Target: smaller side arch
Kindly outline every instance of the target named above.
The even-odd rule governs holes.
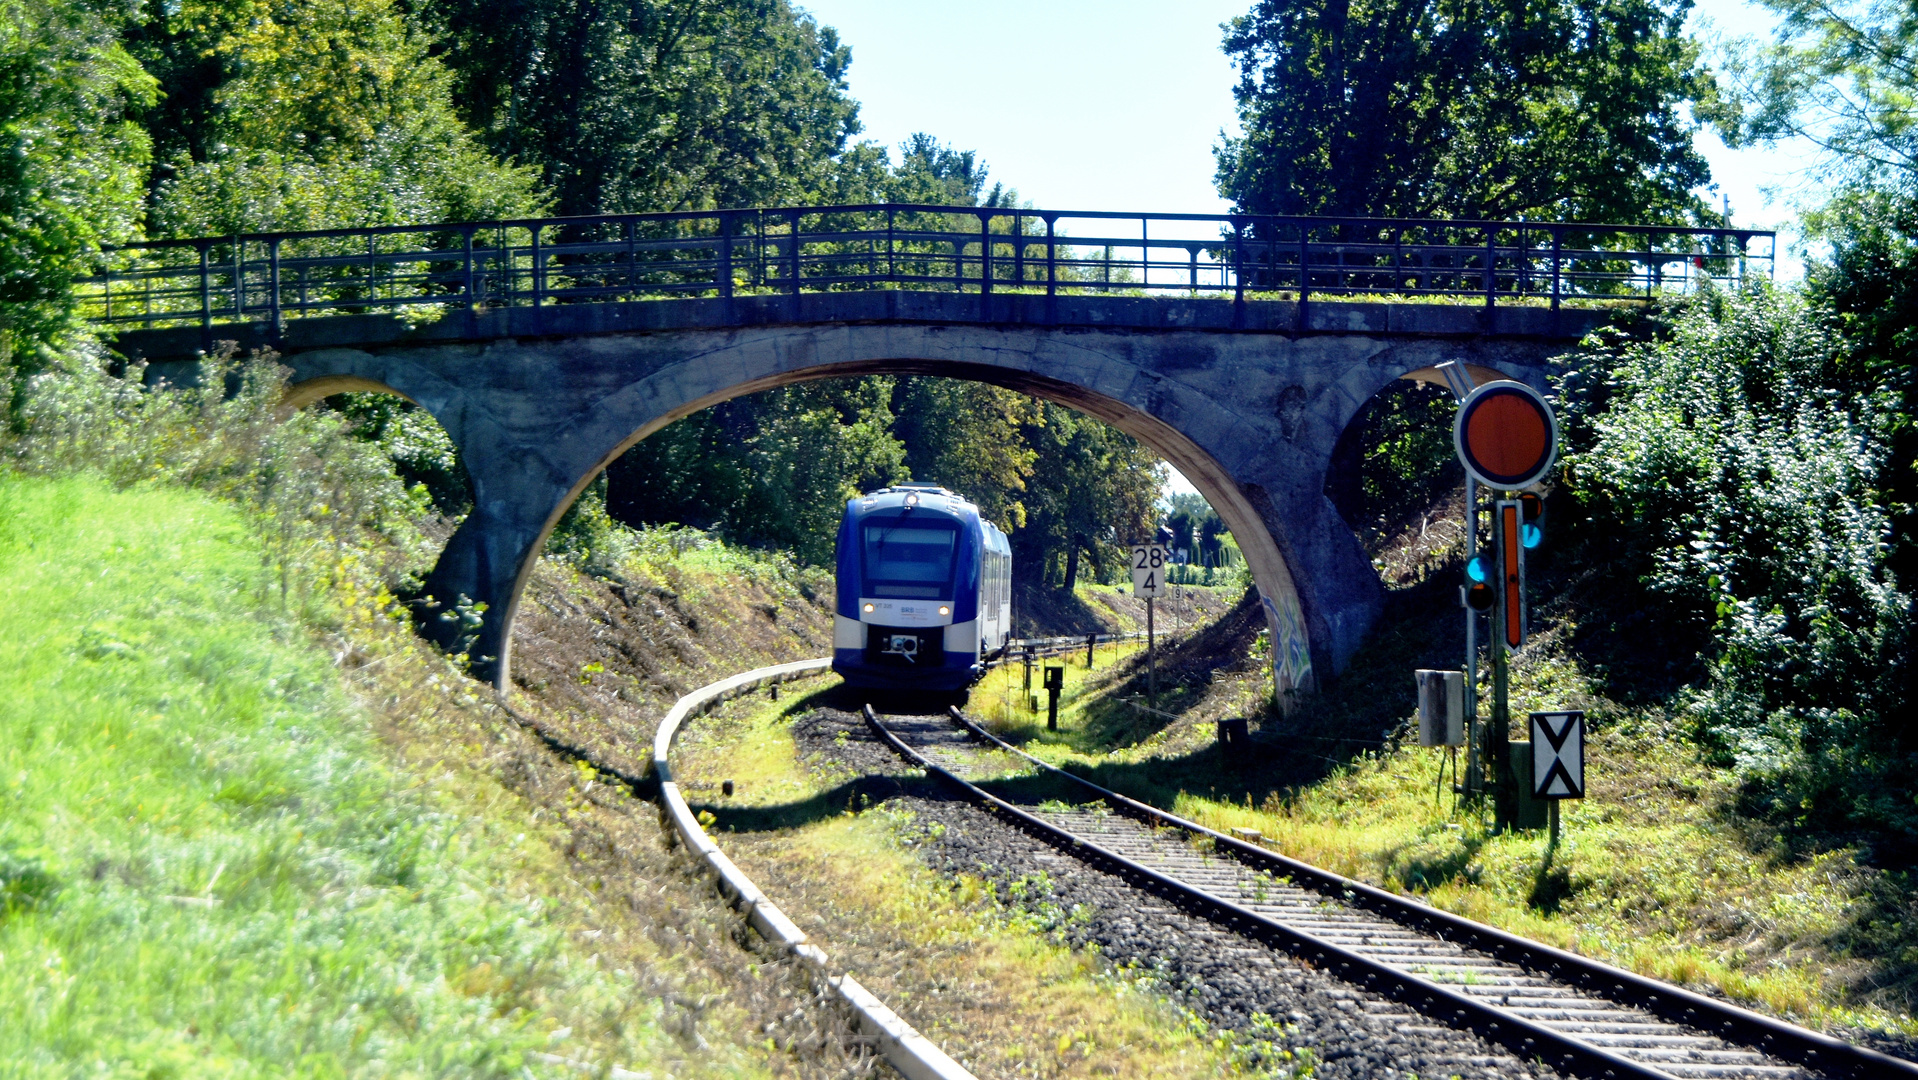
[[[342,393],[377,393],[395,396],[415,405],[420,405],[411,396],[382,382],[359,376],[338,374],[319,376],[289,384],[282,399],[282,406],[290,410],[302,409],[317,401]]]

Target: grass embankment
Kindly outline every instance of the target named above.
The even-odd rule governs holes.
[[[745,698],[694,722],[682,736],[674,765],[693,802],[722,812],[703,816],[723,847],[829,954],[920,1030],[982,1077],[1189,1076],[1230,1075],[1239,1071],[1231,1044],[1151,991],[1149,983],[1102,971],[1097,957],[1054,943],[1036,919],[1013,914],[978,880],[963,878],[956,883],[927,870],[904,844],[913,827],[909,812],[875,800],[867,788],[893,788],[884,778],[859,780],[828,762],[800,760],[790,730],[791,721],[825,702],[843,708],[832,677],[800,683],[783,701]],[[721,779],[734,781],[734,795],[720,798]]]
[[[343,690],[333,664],[299,623],[277,615],[256,537],[233,507],[181,490],[113,491],[94,480],[0,477],[0,831],[0,1056],[8,1074],[525,1076],[568,1072],[535,1056],[542,1051],[622,1064],[666,1058],[655,999],[637,992],[632,971],[599,963],[579,947],[579,887],[526,806],[484,776],[443,763],[422,773],[405,771]],[[722,1050],[710,1062],[722,1073],[739,1055]]]
[[[1008,694],[998,673],[982,683],[969,708],[1028,751],[1104,784],[1219,829],[1255,828],[1287,854],[1516,932],[1820,1026],[1856,1026],[1911,1035],[1912,901],[1902,875],[1869,868],[1850,850],[1805,853],[1735,813],[1732,782],[1687,740],[1684,719],[1645,707],[1627,708],[1602,698],[1563,647],[1564,630],[1543,632],[1514,664],[1513,710],[1584,707],[1591,722],[1587,800],[1564,804],[1562,841],[1554,850],[1541,832],[1493,834],[1486,810],[1455,806],[1450,771],[1439,781],[1440,752],[1401,744],[1413,715],[1411,669],[1444,664],[1420,620],[1456,618],[1454,606],[1406,591],[1395,595],[1391,624],[1358,657],[1337,686],[1288,719],[1264,711],[1260,666],[1241,656],[1205,678],[1162,679],[1158,714],[1136,707],[1142,681],[1137,661],[1087,673],[1081,657],[1068,663],[1058,732],[1018,704],[1023,694],[1016,676]],[[1258,738],[1252,752],[1227,759],[1217,750],[1213,719],[1252,716]],[[1161,662],[1183,671],[1174,653]]]
[[[1070,594],[1053,585],[1023,582],[1014,584],[1014,634],[1021,637],[1049,637],[1092,633],[1107,634],[1145,631],[1147,619],[1146,602],[1131,595],[1130,588],[1080,581]],[[1170,595],[1156,601],[1156,630],[1173,635],[1209,620],[1230,606],[1244,591],[1244,585],[1236,581],[1212,586],[1176,585]]]

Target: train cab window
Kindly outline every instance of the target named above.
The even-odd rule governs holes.
[[[869,523],[863,526],[865,595],[879,597],[950,599],[957,538],[956,528],[937,524],[917,524]]]

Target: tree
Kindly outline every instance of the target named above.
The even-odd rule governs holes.
[[[1174,546],[1188,546],[1194,561],[1205,566],[1221,566],[1222,538],[1228,531],[1214,509],[1203,497],[1193,492],[1180,492],[1167,498],[1167,526],[1174,532]],[[1183,544],[1179,521],[1185,521]]]
[[[609,468],[606,502],[615,519],[633,525],[673,522],[711,527],[740,542],[788,549],[804,562],[821,565],[830,561],[839,520],[846,501],[863,492],[907,479],[904,448],[892,433],[892,380],[886,376],[799,384],[738,398],[675,423],[634,447]]]
[[[894,430],[905,449],[905,462],[913,479],[941,484],[975,502],[985,516],[1010,533],[1026,525],[1024,497],[1038,454],[1023,437],[1024,429],[1042,419],[1039,403],[1019,393],[979,382],[923,377],[900,378],[893,396]]]
[[[1794,137],[1805,138],[1825,150],[1825,174],[1852,188],[1891,188],[1912,196],[1918,180],[1918,5],[1909,0],[1863,3],[1853,0],[1759,0],[1782,17],[1771,44],[1747,40],[1730,45],[1725,60],[1726,79],[1732,90],[1713,113],[1721,134],[1734,146]]]
[[[1638,621],[1687,624],[1705,637],[1706,685],[1679,700],[1706,740],[1743,781],[1748,803],[1781,823],[1821,829],[1894,828],[1918,844],[1918,816],[1912,809],[1918,742],[1905,718],[1912,690],[1911,603],[1887,568],[1884,549],[1891,521],[1876,496],[1886,461],[1884,444],[1872,427],[1872,399],[1831,389],[1845,347],[1821,312],[1790,290],[1756,288],[1739,296],[1713,292],[1681,314],[1668,339],[1585,349],[1560,397],[1573,448],[1562,471],[1570,493],[1589,517],[1596,572],[1611,576]]]
[[[846,92],[844,74],[852,56],[831,28],[821,26],[783,0],[637,0],[612,6],[577,0],[445,0],[427,7],[445,26],[465,117],[500,154],[541,167],[561,214],[654,211],[759,205],[800,199],[826,184],[831,163],[858,129],[856,104]]]
[[[125,114],[154,100],[154,85],[87,5],[54,0],[38,3],[0,0],[0,390],[16,361],[37,367],[39,350],[57,344],[71,328],[74,303],[70,284],[97,258],[101,245],[137,236],[149,142],[145,132]]]
[[[1814,261],[1809,278],[1815,302],[1834,316],[1847,346],[1836,361],[1845,391],[1855,395],[1882,388],[1895,394],[1899,406],[1880,415],[1891,453],[1879,501],[1892,512],[1895,525],[1891,565],[1903,581],[1918,575],[1918,412],[1918,338],[1910,329],[1918,319],[1918,5],[1909,0],[1879,3],[1760,0],[1782,17],[1770,42],[1743,40],[1728,44],[1723,65],[1729,90],[1714,118],[1731,145],[1747,145],[1806,138],[1824,151],[1817,169],[1835,187],[1828,203],[1806,214],[1807,232],[1827,242],[1825,257]]]
[[[1123,563],[1120,546],[1151,537],[1157,526],[1157,499],[1165,479],[1165,468],[1158,458],[1130,437],[1094,419],[1049,402],[1041,404],[1039,422],[1025,425],[1025,437],[1036,453],[1026,505],[1027,527],[1012,534],[1016,566],[1024,578],[1055,582],[1068,591],[1076,584],[1082,555],[1093,563],[1093,578],[1104,581],[1110,569]]]
[[[845,205],[887,202],[928,205],[1001,207],[1016,205],[1017,193],[996,182],[987,190],[988,169],[974,151],[959,151],[928,133],[914,133],[900,145],[900,160],[895,165],[887,148],[871,141],[854,144],[834,163],[826,189],[821,192],[823,201]]]
[[[174,116],[154,119],[173,149],[152,209],[155,227],[165,233],[195,235],[489,219],[533,214],[543,206],[535,170],[501,163],[461,124],[452,107],[453,75],[432,55],[433,41],[389,0],[187,0],[139,28],[139,46],[156,69],[189,93]]]
[[[1669,222],[1710,216],[1692,190],[1709,180],[1707,165],[1694,149],[1685,106],[1710,101],[1714,85],[1698,63],[1697,46],[1681,33],[1690,0],[1259,0],[1248,14],[1227,23],[1224,47],[1241,74],[1235,92],[1244,133],[1217,148],[1219,190],[1246,213],[1485,218],[1546,215],[1567,220]]]

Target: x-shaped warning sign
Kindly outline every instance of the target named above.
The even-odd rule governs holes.
[[[1584,797],[1585,720],[1582,710],[1530,713],[1533,771],[1533,795],[1539,799],[1576,799]]]

